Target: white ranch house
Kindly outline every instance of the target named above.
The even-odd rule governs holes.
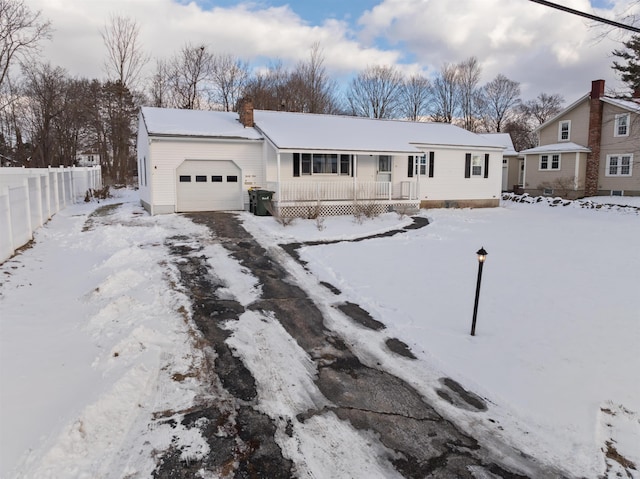
[[[449,124],[367,119],[354,117],[253,110],[251,103],[243,103],[240,113],[168,109],[145,107],[140,110],[137,152],[141,203],[152,214],[179,212],[248,209],[250,187],[273,191],[273,206],[284,216],[304,215],[307,209],[320,207],[323,214],[350,214],[360,205],[382,212],[400,208],[414,209],[420,207],[489,207],[498,205],[502,183],[502,153],[505,147],[496,142]]]

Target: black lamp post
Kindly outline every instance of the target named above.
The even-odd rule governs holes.
[[[479,264],[475,297],[473,316],[471,331],[471,335],[474,336],[475,334],[475,330],[477,314],[479,297],[482,275],[483,265],[485,260],[488,253],[487,253],[482,246],[481,249],[476,252],[478,258]]]

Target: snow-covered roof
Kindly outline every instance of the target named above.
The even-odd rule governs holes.
[[[416,145],[429,146],[473,147],[487,149],[493,148],[502,149],[503,145],[498,141],[491,141],[481,136],[450,124],[373,119],[347,116],[296,113],[254,110],[255,126],[280,149],[386,152],[400,152],[415,153],[420,151]]]
[[[246,128],[239,122],[237,113],[231,112],[209,111],[147,107],[142,107],[141,113],[149,135],[185,136],[258,140],[263,138],[254,128]]]
[[[606,97],[602,97],[601,100],[605,102],[636,113],[640,113],[640,99],[623,99]]]
[[[524,150],[519,153],[522,154],[529,154],[552,153],[579,152],[588,152],[592,151],[587,147],[571,142],[565,142],[563,143],[559,143],[544,145],[529,149]]]
[[[516,151],[512,141],[511,135],[507,133],[483,133],[479,135],[495,143],[497,143],[505,147],[505,149],[503,152],[503,156],[517,156],[518,152]]]

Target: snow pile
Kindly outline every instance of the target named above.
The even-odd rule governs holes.
[[[183,295],[171,288],[173,271],[166,262],[165,238],[180,231],[199,231],[196,227],[184,218],[148,218],[136,204],[137,194],[121,190],[120,196],[101,203],[74,205],[57,214],[51,221],[37,232],[34,246],[1,265],[0,305],[2,309],[0,344],[0,379],[2,386],[0,416],[1,477],[32,477],[45,478],[78,477],[122,477],[136,470],[150,472],[155,466],[150,449],[169,446],[174,430],[162,427],[148,430],[154,414],[188,407],[199,390],[197,381],[190,377],[202,361],[202,352],[193,349],[184,311],[189,306]],[[122,450],[145,451],[140,457],[121,457]],[[201,438],[192,438],[191,444],[206,454]],[[171,379],[180,373],[187,378],[179,382]]]

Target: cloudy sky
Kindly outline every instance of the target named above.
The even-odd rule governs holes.
[[[393,64],[407,72],[421,72],[430,76],[445,63],[454,63],[475,55],[483,67],[482,83],[489,81],[499,73],[521,83],[523,99],[533,98],[541,92],[562,94],[568,104],[590,90],[590,80],[604,78],[611,89],[622,87],[611,68],[613,49],[619,48],[620,32],[603,37],[604,29],[585,19],[525,0],[292,0],[259,0],[248,2],[220,0],[26,0],[26,4],[51,22],[54,29],[53,39],[45,45],[44,58],[53,65],[64,67],[72,76],[103,78],[106,52],[100,33],[112,14],[134,18],[139,23],[141,43],[152,59],[169,57],[187,43],[210,45],[214,51],[237,55],[257,68],[277,59],[288,65],[307,57],[312,43],[319,42],[324,52],[326,65],[332,75],[344,84],[354,72],[375,64]],[[640,2],[636,0],[556,0],[560,5],[613,19],[624,13],[640,14]],[[154,63],[153,59],[147,67],[150,73]]]

